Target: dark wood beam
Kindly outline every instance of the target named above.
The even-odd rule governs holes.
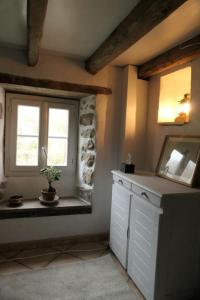
[[[86,85],[68,82],[57,81],[45,79],[41,79],[26,77],[5,73],[0,73],[0,83],[16,85],[27,86],[39,88],[50,89],[64,91],[69,91],[82,93],[93,94],[103,94],[108,95],[112,93],[112,90],[109,88],[98,86],[90,85]]]
[[[108,64],[114,59],[126,50],[140,39],[166,18],[174,11],[188,0],[141,0],[135,8],[131,12],[118,26],[104,42],[100,46],[86,61],[85,67],[88,72],[95,74]]]
[[[179,44],[179,45],[149,61],[138,67],[138,77],[142,79],[147,79],[153,75],[155,75],[167,70],[173,67],[183,64],[187,63],[198,57],[200,57],[200,35],[197,36],[183,43]]]
[[[40,45],[43,32],[43,27],[47,8],[48,0],[27,0],[27,30],[28,54],[28,65],[33,66],[37,64],[39,57]]]

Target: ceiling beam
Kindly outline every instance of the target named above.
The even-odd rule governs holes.
[[[94,94],[102,94],[107,95],[112,94],[112,90],[110,88],[98,86],[90,85],[86,85],[68,82],[57,81],[45,79],[40,79],[15,75],[6,73],[0,73],[0,84],[8,84],[26,86],[40,88],[44,88],[63,91],[77,92],[81,93]]]
[[[27,0],[27,41],[28,45],[27,53],[28,65],[30,66],[34,66],[37,64],[39,57],[40,45],[43,32],[43,27],[47,8],[48,0]]]
[[[158,74],[171,68],[183,64],[187,63],[198,57],[200,57],[200,35],[197,36],[187,41],[182,43],[175,47],[162,54],[138,67],[138,77],[141,79],[147,79],[152,76]]]
[[[86,70],[91,73],[95,74],[135,43],[156,26],[166,18],[174,11],[188,0],[141,0],[137,5],[131,12],[117,27],[111,34],[99,47],[86,61],[85,66]]]

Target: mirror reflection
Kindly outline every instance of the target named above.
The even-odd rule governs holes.
[[[158,168],[158,175],[177,181],[190,185],[192,185],[194,176],[196,169],[199,157],[200,147],[200,137],[176,137],[168,136],[166,139]]]

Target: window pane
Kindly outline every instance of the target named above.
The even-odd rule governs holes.
[[[39,118],[40,108],[36,106],[19,105],[18,107],[17,128],[17,134],[20,135],[25,135],[38,136],[39,134]]]
[[[50,108],[49,111],[49,115],[48,136],[48,143],[47,164],[50,165],[65,166],[67,165],[68,139],[69,114],[69,110],[65,109]]]
[[[50,108],[49,111],[49,131],[48,136],[51,137],[63,137],[67,138],[68,136],[68,130],[69,114],[69,110],[65,109]]]
[[[67,164],[67,152],[68,140],[63,138],[48,138],[48,160],[47,164],[49,165],[66,166]]]
[[[18,136],[17,139],[17,146],[16,161],[16,165],[19,166],[37,166],[38,164],[38,138],[36,137],[28,137]]]

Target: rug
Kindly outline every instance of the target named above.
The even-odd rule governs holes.
[[[85,261],[67,264],[65,267],[58,267],[33,271],[29,271],[10,275],[0,275],[0,299],[3,300],[137,300],[138,298],[134,291],[128,285],[124,277],[121,275],[114,262],[110,254],[105,256]]]

